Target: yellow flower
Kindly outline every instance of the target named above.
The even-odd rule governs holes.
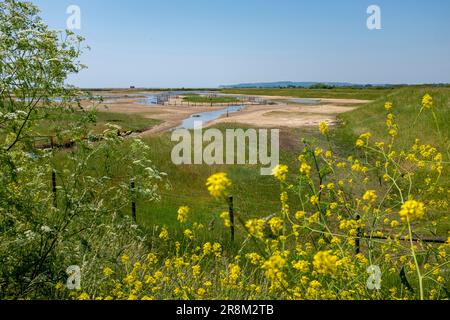
[[[295,214],[295,218],[299,220],[303,219],[305,217],[306,213],[303,211],[297,211]]]
[[[427,109],[431,109],[433,106],[433,98],[428,94],[427,94],[423,96],[422,101],[422,106]]]
[[[130,259],[127,255],[123,255],[121,258],[121,262],[124,264],[126,264],[129,260]]]
[[[393,137],[397,136],[398,132],[398,130],[394,128],[392,130],[391,128],[388,132],[389,135]]]
[[[306,176],[309,176],[311,171],[311,166],[310,166],[305,162],[303,162],[300,167],[300,172]]]
[[[308,261],[300,260],[301,261],[293,262],[293,266],[294,268],[295,269],[302,273],[307,273],[309,270],[309,265],[310,263]]]
[[[373,135],[369,132],[366,132],[366,133],[361,134],[359,138],[365,140],[367,140],[371,138],[372,136]]]
[[[190,211],[189,207],[185,206],[181,206],[178,211],[178,215],[177,220],[181,223],[186,223],[188,216],[189,211]]]
[[[278,235],[283,228],[283,220],[278,217],[275,217],[269,220],[269,225],[270,227],[272,232],[276,235]]]
[[[393,103],[391,102],[386,102],[384,106],[387,111],[390,111],[393,107]]]
[[[287,181],[286,180],[286,179],[288,171],[288,166],[284,165],[278,165],[273,169],[272,173],[276,179],[277,179],[281,182]]]
[[[408,200],[403,204],[399,213],[402,220],[404,220],[404,221],[408,219],[410,220],[419,219],[423,217],[425,213],[425,208],[424,203],[413,200]]]
[[[191,267],[193,268],[192,269],[193,277],[197,279],[197,277],[198,279],[201,273],[201,267],[199,265],[195,265]]]
[[[206,294],[206,290],[203,288],[199,288],[197,291],[197,295],[201,297],[202,297]]]
[[[202,284],[206,287],[211,287],[212,286],[212,282],[210,281],[206,281]]]
[[[392,220],[390,224],[392,228],[394,228],[398,226],[399,224],[400,223],[396,220]]]
[[[83,293],[79,295],[78,300],[90,300],[90,298],[88,294],[84,292]]]
[[[208,242],[204,244],[203,247],[203,254],[206,255],[210,254],[212,251],[212,244],[209,242]]]
[[[358,139],[356,142],[356,146],[359,147],[361,147],[365,146],[365,142],[361,139]]]
[[[57,290],[61,290],[60,289],[64,288],[64,284],[62,282],[58,282],[55,286],[56,291]]]
[[[107,277],[111,276],[113,274],[113,270],[111,268],[107,267],[106,266],[103,270],[103,274]]]
[[[275,252],[268,260],[263,263],[262,267],[265,271],[265,276],[272,281],[272,286],[274,289],[278,287],[285,282],[285,276],[282,270],[286,265],[286,259],[281,256],[279,252]]]
[[[259,254],[255,253],[248,253],[247,255],[246,253],[246,258],[254,265],[260,265],[262,263],[263,259]]]
[[[249,233],[253,236],[257,238],[262,239],[264,235],[265,220],[261,219],[250,219],[252,220],[248,220],[245,225]]]
[[[164,241],[167,241],[169,238],[169,233],[167,229],[165,228],[164,227],[159,235],[159,238]]]
[[[337,269],[336,261],[337,262],[338,261],[338,257],[333,255],[331,251],[320,251],[314,256],[313,265],[315,270],[320,274],[330,274],[332,275],[336,273]]]
[[[314,153],[316,157],[320,157],[323,153],[323,150],[322,149],[317,147],[314,152]]]
[[[227,276],[224,280],[224,283],[228,284],[235,285],[241,276],[241,268],[236,264],[231,264],[231,262],[228,266],[228,278]]]
[[[231,227],[230,215],[229,212],[222,212],[222,214],[220,216],[221,219],[223,220],[225,227]]]
[[[220,243],[214,243],[212,247],[212,251],[213,250],[215,256],[219,258],[221,257],[222,249],[222,247]]]
[[[191,240],[195,239],[194,238],[193,232],[190,229],[186,229],[184,232],[184,236],[189,239]]]
[[[155,264],[158,260],[157,256],[155,256],[157,255],[153,253],[149,253],[147,256],[147,260],[149,264]]]
[[[321,124],[320,122],[319,129],[321,134],[323,135],[327,135],[329,132],[329,127],[328,123],[324,122],[322,122]]]
[[[227,195],[227,190],[232,184],[230,180],[228,178],[226,173],[217,173],[208,178],[207,181],[206,185],[211,196],[215,198],[219,198]]]
[[[376,191],[374,190],[368,190],[363,196],[363,200],[368,201],[366,202],[374,203],[377,199]]]
[[[131,284],[136,281],[136,276],[135,278],[134,274],[131,273],[129,274],[124,278],[124,282],[127,284]]]
[[[319,203],[319,199],[317,195],[316,197],[315,195],[311,197],[310,200],[311,204],[313,205],[317,205]]]

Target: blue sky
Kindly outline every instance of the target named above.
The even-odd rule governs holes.
[[[53,28],[62,29],[66,27],[66,8],[73,3],[81,8],[81,30],[76,32],[86,37],[86,44],[92,48],[82,56],[82,62],[88,65],[89,69],[70,79],[71,83],[84,87],[127,87],[131,85],[139,87],[213,87],[221,85],[248,82],[299,81],[330,81],[364,83],[427,83],[450,82],[450,1],[446,0],[347,0],[343,1],[325,0],[314,1],[294,0],[162,0],[158,1],[148,0],[33,0],[42,10],[41,16]],[[367,30],[367,7],[374,4],[381,8],[382,30]]]

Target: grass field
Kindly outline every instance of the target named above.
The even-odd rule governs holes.
[[[203,95],[194,94],[184,95],[183,101],[193,103],[207,103],[211,104],[220,103],[239,103],[238,99],[233,97],[219,96],[214,96],[216,97]]]
[[[352,139],[363,132],[370,131],[379,139],[385,129],[385,115],[384,104],[387,100],[394,104],[393,113],[398,117],[397,121],[402,134],[397,142],[399,147],[403,147],[414,144],[415,138],[419,138],[425,143],[432,144],[444,150],[448,150],[450,141],[450,88],[418,88],[406,87],[395,91],[388,94],[377,101],[340,116],[345,123],[341,130],[336,131],[341,142],[352,143]],[[421,108],[421,97],[427,93],[432,95],[436,106],[435,110],[440,133],[438,133],[436,125],[431,112],[423,111],[418,118],[418,114]]]
[[[107,124],[117,125],[121,127],[123,131],[141,132],[154,126],[160,123],[160,121],[144,117],[138,114],[127,114],[104,111],[99,111],[92,113],[84,114],[80,112],[75,112],[63,111],[56,114],[51,114],[41,121],[39,121],[34,129],[36,131],[41,135],[46,136],[54,135],[57,130],[63,128],[79,121],[83,118],[86,118],[87,125],[90,131],[94,134],[100,134],[107,128]]]
[[[162,200],[157,203],[138,203],[138,221],[149,227],[156,225],[177,226],[176,212],[179,207],[185,205],[189,206],[196,221],[209,225],[213,220],[220,225],[219,214],[228,208],[210,197],[205,186],[206,178],[217,172],[226,172],[234,182],[232,192],[235,198],[236,209],[246,218],[268,216],[279,210],[278,196],[280,191],[277,182],[271,177],[261,177],[257,166],[216,166],[200,165],[178,166],[172,164],[170,154],[175,143],[170,141],[170,133],[149,137],[144,140],[151,148],[151,160],[158,169],[168,174],[170,190],[162,190]],[[403,133],[397,143],[396,148],[403,148],[413,144],[416,135],[426,143],[432,143],[445,150],[449,149],[450,97],[450,88],[435,89],[427,88],[420,90],[407,88],[396,90],[376,101],[363,106],[351,112],[341,115],[342,124],[333,131],[334,139],[333,143],[335,151],[341,156],[358,155],[354,143],[357,136],[366,131],[372,132],[375,137],[382,136],[384,128],[384,101],[393,101],[400,129]],[[298,165],[297,158],[304,146],[301,140],[305,138],[314,141],[317,145],[326,147],[326,140],[315,127],[310,129],[287,129],[282,131],[280,161],[295,169]],[[98,113],[98,123],[93,127],[102,130],[106,122],[117,124],[128,130],[138,130],[156,122],[136,116],[106,113]],[[414,123],[420,104],[420,100],[425,92],[430,92],[435,98],[436,104],[442,106],[437,112],[442,139],[436,140],[436,132],[431,115],[425,113]],[[449,225],[448,217],[438,217],[442,223],[439,229],[443,237]],[[221,125],[216,127],[223,131],[236,126],[230,125]],[[300,205],[295,199],[291,201],[293,208]],[[99,167],[93,166],[92,173],[98,171]],[[121,177],[124,173],[118,169],[117,175]],[[448,183],[449,177],[443,177]],[[101,166],[101,161],[97,161],[98,166]]]
[[[324,89],[307,89],[298,88],[294,89],[223,89],[221,92],[231,94],[253,95],[272,96],[282,96],[302,98],[325,98],[348,99],[374,100],[387,95],[395,91],[392,89],[352,89],[346,88]]]

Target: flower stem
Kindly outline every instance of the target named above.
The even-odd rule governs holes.
[[[420,300],[424,300],[423,282],[423,278],[420,271],[419,266],[416,255],[412,238],[412,233],[411,226],[409,218],[407,218],[408,227],[410,244],[411,246],[411,250],[412,256],[414,260],[418,277],[420,294]]]

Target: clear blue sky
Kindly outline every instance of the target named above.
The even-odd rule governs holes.
[[[33,0],[42,10],[41,15],[52,28],[65,29],[67,17],[66,8],[72,4],[78,5],[82,12],[82,29],[77,32],[86,37],[86,43],[92,48],[81,59],[90,68],[70,80],[73,84],[84,87],[126,87],[133,85],[140,87],[213,87],[220,85],[247,82],[298,81],[332,81],[362,83],[425,83],[450,82],[450,0],[347,0],[343,1],[327,0],[314,1],[310,0],[159,0],[96,0]],[[367,7],[373,4],[380,6],[382,15],[382,30],[369,31],[366,26]]]

